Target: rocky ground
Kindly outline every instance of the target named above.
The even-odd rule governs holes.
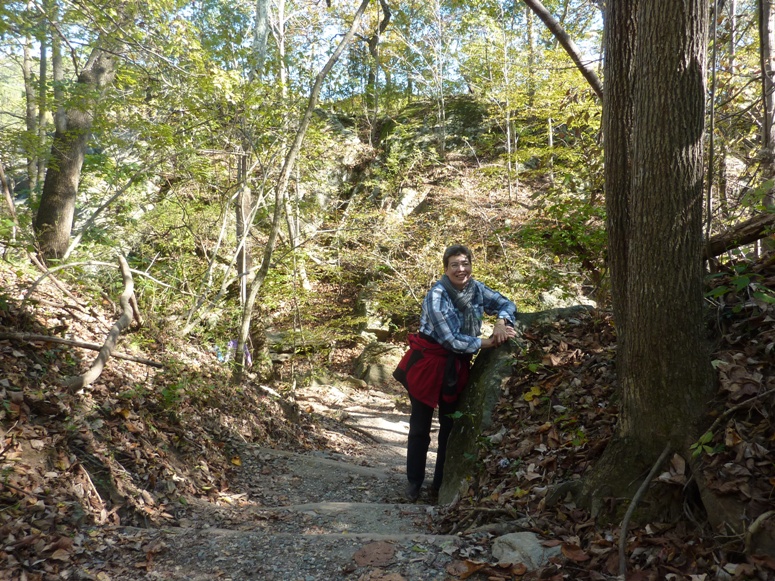
[[[331,451],[291,452],[244,443],[235,449],[234,462],[240,464],[233,472],[229,490],[220,492],[218,502],[196,501],[178,511],[176,526],[157,528],[117,528],[98,542],[103,550],[81,569],[81,574],[112,579],[260,579],[292,580],[345,579],[445,579],[461,545],[459,537],[433,534],[430,526],[435,507],[425,502],[406,504],[403,498],[403,444],[408,430],[407,415],[394,407],[398,394],[371,389],[316,385],[300,394],[297,403],[311,413],[338,417],[346,429],[361,435],[362,443],[352,442],[348,455]]]

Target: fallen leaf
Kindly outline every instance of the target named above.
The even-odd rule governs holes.
[[[562,544],[562,554],[567,558],[575,562],[581,562],[586,561],[590,558],[589,555],[576,545],[568,544]]]
[[[446,568],[447,573],[463,580],[467,579],[474,574],[486,567],[486,563],[479,563],[467,560],[465,561],[456,560],[449,564]]]
[[[64,549],[57,549],[49,558],[54,560],[63,561],[65,562],[70,560],[71,556],[70,552]]]
[[[395,554],[395,547],[390,543],[382,541],[378,541],[363,546],[355,553],[353,557],[357,564],[362,567],[365,566],[382,567],[387,565],[392,561]]]

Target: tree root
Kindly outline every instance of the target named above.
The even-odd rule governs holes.
[[[669,443],[668,443],[639,488],[630,503],[623,520],[620,528],[619,549],[619,561],[620,577],[626,580],[626,572],[627,566],[625,548],[626,550],[626,543],[627,531],[630,519],[635,508],[643,496],[651,481],[668,455],[671,448]]]

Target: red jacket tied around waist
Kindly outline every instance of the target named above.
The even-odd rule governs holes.
[[[404,386],[412,397],[429,406],[436,408],[441,397],[447,402],[454,402],[467,383],[469,378],[471,355],[455,353],[446,349],[430,337],[413,334],[408,336],[409,349],[402,358],[393,374],[394,378]]]

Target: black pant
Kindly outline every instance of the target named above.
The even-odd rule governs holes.
[[[431,438],[430,434],[434,408],[421,402],[410,395],[411,407],[407,453],[407,477],[410,484],[422,485],[425,478],[425,473],[427,454]],[[453,425],[453,419],[449,416],[456,411],[457,402],[451,403],[444,402],[443,398],[439,403],[439,418],[440,428],[438,436],[437,457],[432,485],[436,489],[441,488],[448,439]]]

